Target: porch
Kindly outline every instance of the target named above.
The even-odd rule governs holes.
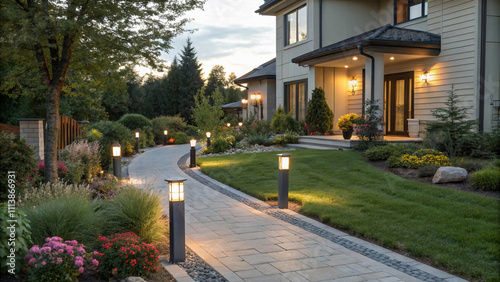
[[[316,149],[320,150],[331,149],[337,149],[341,148],[346,149],[350,149],[354,147],[357,142],[359,141],[357,136],[352,136],[352,138],[348,140],[345,140],[342,135],[332,135],[328,136],[318,135],[314,135],[310,136],[299,136],[299,144],[289,144],[288,147],[306,149]],[[423,138],[413,138],[402,136],[397,136],[392,135],[388,136],[384,136],[384,141],[391,143],[421,143]]]

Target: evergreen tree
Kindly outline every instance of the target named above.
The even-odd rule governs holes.
[[[237,77],[233,71],[229,76],[227,80],[227,84],[225,102],[226,104],[234,102],[239,101],[248,95],[245,94],[247,94],[246,90],[241,90],[241,87],[235,84],[234,81]]]
[[[194,97],[198,91],[204,86],[204,82],[202,78],[202,74],[201,63],[198,62],[195,50],[189,37],[181,55],[179,81],[179,88],[177,92],[171,92],[170,94],[174,95],[170,101],[168,102],[177,103],[178,108],[178,112],[189,124],[193,124],[191,113],[191,109],[195,106],[195,102]]]
[[[333,119],[334,115],[332,111],[329,107],[326,101],[324,90],[321,88],[315,88],[312,93],[312,97],[309,102],[306,117],[306,123],[310,128],[311,132],[318,132],[323,134],[332,130],[333,124]]]
[[[180,104],[177,95],[179,94],[181,82],[181,78],[180,65],[176,56],[173,61],[169,68],[167,75],[163,83],[164,84],[163,88],[165,92],[166,105],[165,106],[165,115],[169,116],[173,116],[180,113]]]
[[[205,94],[207,95],[211,95],[217,89],[222,96],[225,101],[226,94],[226,90],[227,82],[225,76],[226,74],[224,70],[224,67],[220,65],[215,65],[210,72],[208,78],[207,85],[205,90]]]

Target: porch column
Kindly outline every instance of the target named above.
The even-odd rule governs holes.
[[[374,95],[374,100],[378,100],[378,103],[380,107],[380,110],[383,110],[384,78],[384,53],[370,53],[370,55],[374,57],[375,69],[375,73],[374,77],[371,72],[372,68],[372,61],[369,57],[365,61],[365,74],[366,84],[365,82],[366,91],[365,93],[367,94],[366,99],[370,99],[370,96],[372,92],[371,86],[371,82],[372,78],[374,79],[374,87],[373,91]]]

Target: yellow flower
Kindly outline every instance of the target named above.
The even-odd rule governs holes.
[[[358,114],[354,113],[350,113],[340,117],[338,120],[337,126],[342,130],[352,130],[353,128],[353,122],[360,117]]]

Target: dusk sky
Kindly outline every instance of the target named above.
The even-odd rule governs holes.
[[[189,36],[197,53],[198,59],[202,64],[205,79],[214,65],[222,65],[228,76],[232,71],[239,77],[265,62],[275,57],[275,17],[258,15],[255,11],[265,1],[261,0],[207,0],[204,6],[204,11],[198,10],[189,12],[186,16],[194,20],[187,25],[187,29],[196,29],[192,34],[186,33],[174,39],[173,47],[168,54],[164,54],[162,58],[169,64],[182,50]],[[139,74],[144,75],[146,70],[141,70]]]

